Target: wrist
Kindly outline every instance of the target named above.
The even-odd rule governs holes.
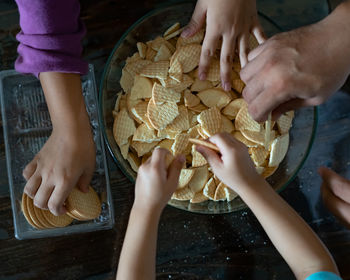
[[[350,36],[345,36],[342,34],[350,34],[350,1],[345,1],[337,6],[335,10],[332,13],[319,23],[323,38],[326,39],[325,45],[328,46],[328,53],[333,56],[334,61],[340,64],[346,63],[343,68],[348,76],[350,73],[350,65],[348,62],[350,59]]]
[[[266,187],[270,187],[264,179],[264,178],[259,175],[252,177],[242,183],[237,189],[236,192],[244,201],[246,197],[248,197],[266,191]]]
[[[164,207],[160,207],[159,205],[153,205],[137,202],[139,201],[135,200],[131,211],[133,213],[138,217],[142,217],[144,219],[150,220],[154,220],[159,221],[161,213],[162,213]]]
[[[58,131],[60,131],[60,133],[64,133],[68,135],[72,135],[77,134],[84,136],[92,135],[91,127],[89,118],[85,109],[83,107],[84,111],[77,112],[73,112],[69,113],[64,116],[60,117],[54,114],[50,114],[53,130]]]

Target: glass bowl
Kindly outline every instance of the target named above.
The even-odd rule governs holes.
[[[113,120],[112,111],[117,97],[116,93],[120,91],[121,87],[119,82],[126,58],[130,56],[137,51],[136,42],[146,42],[162,34],[170,26],[176,22],[180,22],[181,26],[186,25],[191,17],[194,6],[190,3],[183,3],[154,10],[143,17],[130,27],[120,39],[115,46],[106,64],[100,86],[100,92],[99,101],[101,116],[101,121],[105,139],[110,153],[117,164],[126,176],[133,182],[135,182],[136,174],[131,168],[128,162],[123,158],[117,145],[113,137]],[[280,192],[292,181],[302,166],[308,155],[312,145],[317,125],[317,108],[308,107],[296,111],[292,129],[290,131],[290,145],[287,155],[274,174],[267,179],[276,191]],[[209,201],[198,204],[193,204],[188,201],[182,201],[170,200],[169,205],[188,211],[200,213],[211,214],[226,213],[243,209],[247,206],[239,197],[230,202],[219,202]],[[269,36],[282,31],[275,23],[266,16],[259,12],[259,20],[267,35]]]

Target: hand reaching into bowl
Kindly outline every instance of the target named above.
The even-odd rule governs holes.
[[[259,24],[258,19],[255,0],[198,0],[197,4],[190,22],[184,30],[181,37],[190,37],[197,33],[203,26],[206,19],[206,34],[203,43],[198,71],[198,75],[201,80],[205,80],[212,56],[214,55],[219,43],[219,40],[222,39],[220,63],[221,73],[221,80],[223,88],[228,92],[231,88],[231,79],[232,65],[236,47],[239,51],[240,60],[243,68],[247,61],[247,56],[249,49],[248,45],[250,33],[252,32],[260,44],[264,41],[264,37],[262,29]]]
[[[268,115],[271,111],[275,119],[284,112],[296,109],[303,106],[315,106],[324,102],[343,85],[350,72],[350,37],[342,35],[350,33],[350,0],[337,7],[335,11],[323,20],[317,23],[284,33],[277,34],[248,54],[248,64],[240,71],[241,79],[247,84],[243,91],[243,97],[247,101],[250,114],[257,121],[265,121]]]

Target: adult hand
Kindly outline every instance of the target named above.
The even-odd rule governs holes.
[[[265,40],[262,29],[258,21],[256,6],[255,0],[198,0],[194,13],[190,22],[181,35],[184,37],[190,37],[199,31],[203,26],[206,19],[206,32],[202,47],[202,50],[199,64],[198,73],[200,79],[205,80],[212,56],[214,55],[220,39],[222,38],[221,56],[220,61],[221,77],[223,88],[228,91],[231,89],[231,79],[232,65],[235,52],[237,46],[242,66],[247,62],[247,54],[249,51],[249,46],[248,44],[251,31],[260,43]]]
[[[249,53],[248,58],[248,63],[240,72],[241,78],[247,84],[242,94],[248,104],[249,112],[256,121],[266,121],[269,112],[273,112],[273,117],[276,118],[284,112],[304,106],[314,106],[322,103],[342,86],[350,72],[350,36],[341,35],[350,33],[350,9],[348,0],[347,5],[342,4],[329,16],[318,23],[276,35]]]
[[[323,180],[322,184],[321,189],[323,200],[327,208],[343,223],[350,228],[350,181],[342,177],[333,171],[324,167],[319,168],[319,173]]]

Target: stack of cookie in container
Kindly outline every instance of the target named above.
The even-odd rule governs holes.
[[[33,227],[37,229],[45,229],[61,227],[65,227],[71,224],[74,220],[83,221],[92,220],[98,218],[101,212],[101,203],[99,197],[92,187],[89,187],[89,191],[86,193],[81,192],[78,188],[74,188],[68,197],[65,204],[67,210],[66,214],[58,216],[53,215],[49,210],[40,209],[33,204],[33,199],[24,193],[23,192],[21,207],[22,207],[22,211],[28,223]]]

